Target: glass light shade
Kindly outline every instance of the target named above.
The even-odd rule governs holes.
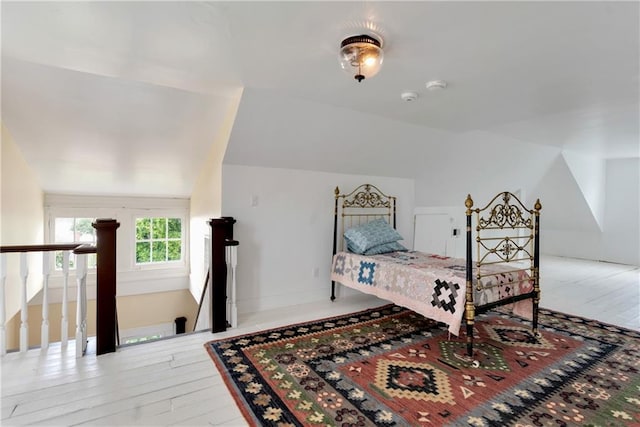
[[[384,57],[380,42],[372,37],[364,35],[353,36],[346,39],[341,43],[340,56],[340,61],[342,68],[360,82],[364,79],[372,77],[378,73],[381,67]]]

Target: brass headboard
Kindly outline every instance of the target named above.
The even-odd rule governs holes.
[[[366,223],[379,218],[383,218],[396,229],[396,197],[387,195],[383,193],[376,187],[370,184],[364,184],[347,194],[341,194],[338,187],[335,188],[334,234],[333,249],[334,256],[337,252],[344,250],[344,240],[343,235],[346,229]]]
[[[333,255],[340,251],[344,250],[344,233],[346,229],[366,223],[379,218],[384,218],[395,230],[396,226],[396,197],[387,195],[383,193],[376,187],[370,184],[364,184],[347,194],[340,194],[340,190],[337,186],[334,191],[335,197],[334,220]],[[332,281],[331,288],[331,300],[335,301],[335,281]]]
[[[467,208],[468,228],[467,251],[471,249],[471,227],[470,220],[472,213],[475,213],[475,226],[477,249],[475,265],[476,277],[476,286],[478,290],[482,289],[481,279],[494,273],[483,274],[482,267],[493,264],[508,264],[514,267],[510,272],[529,270],[530,277],[536,280],[538,276],[539,230],[539,215],[541,208],[540,200],[536,201],[533,209],[527,209],[517,196],[509,192],[502,192],[497,195],[483,208],[471,209],[473,202],[469,194],[464,204]]]

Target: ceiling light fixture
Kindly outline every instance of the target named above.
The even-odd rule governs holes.
[[[340,61],[342,68],[350,74],[354,74],[354,78],[359,82],[367,78],[373,77],[380,70],[383,59],[382,41],[369,35],[357,35],[346,38],[341,42],[340,51]]]
[[[432,91],[445,89],[448,85],[446,81],[442,80],[433,80],[426,83],[426,87],[427,89]]]
[[[401,94],[401,99],[407,102],[411,102],[417,100],[418,98],[418,94],[415,92],[404,92],[402,93]]]

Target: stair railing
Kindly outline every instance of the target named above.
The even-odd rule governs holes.
[[[8,254],[15,253],[19,255],[20,299],[21,304],[20,315],[19,352],[26,352],[28,348],[28,298],[29,256],[35,253],[42,253],[42,272],[43,276],[42,299],[41,350],[46,351],[49,346],[49,282],[51,270],[50,252],[62,251],[63,257],[62,273],[63,277],[63,295],[61,313],[61,346],[66,347],[68,343],[68,305],[69,257],[72,252],[76,255],[77,308],[76,323],[76,353],[80,358],[86,349],[86,294],[87,260],[88,254],[96,252],[96,246],[78,243],[70,244],[26,245],[4,246],[0,247],[0,356],[7,353],[5,285],[6,287]]]
[[[96,228],[97,244],[93,245],[79,243],[59,244],[0,246],[0,356],[7,354],[6,313],[6,287],[8,254],[16,253],[19,257],[20,297],[20,314],[19,351],[23,353],[28,350],[28,299],[29,255],[35,253],[42,253],[43,266],[42,303],[41,348],[44,353],[49,346],[49,280],[51,271],[50,252],[62,251],[62,275],[63,281],[61,315],[61,346],[66,348],[68,341],[68,315],[69,257],[71,253],[76,254],[76,331],[75,335],[76,347],[76,357],[81,357],[85,354],[87,346],[87,295],[86,284],[88,269],[87,259],[89,254],[97,253],[96,281],[97,286],[96,354],[102,354],[116,350],[116,316],[115,309],[116,287],[116,233],[119,223],[111,219],[99,219],[91,225]]]

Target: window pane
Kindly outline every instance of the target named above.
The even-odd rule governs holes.
[[[154,217],[150,218],[136,218],[136,264],[149,263],[158,263],[170,261],[179,261],[183,259],[182,254],[182,218],[175,218]],[[141,244],[146,242],[146,246]]]
[[[61,251],[56,251],[55,254],[55,267],[57,270],[61,270],[63,267],[63,252]]]
[[[153,262],[157,262],[166,261],[167,258],[166,253],[166,243],[163,241],[153,241],[152,260]]]
[[[168,221],[168,238],[181,238],[181,219],[177,218],[169,218]]]
[[[88,268],[96,268],[97,266],[97,254],[90,254],[89,253],[87,262],[88,264]]]
[[[149,242],[137,242],[136,245],[136,262],[140,263],[151,262],[151,248]]]
[[[74,242],[88,242],[92,243],[95,242],[95,230],[92,225],[93,219],[91,218],[76,218],[75,233],[74,238]]]
[[[152,221],[153,229],[152,238],[155,239],[162,239],[166,238],[166,218],[153,218]]]
[[[168,260],[171,261],[177,261],[181,260],[181,242],[180,240],[176,240],[174,241],[169,241],[168,244]]]
[[[150,218],[136,218],[136,240],[146,240],[150,239],[150,228],[151,222]]]
[[[55,243],[69,243],[74,242],[74,218],[55,218]]]

